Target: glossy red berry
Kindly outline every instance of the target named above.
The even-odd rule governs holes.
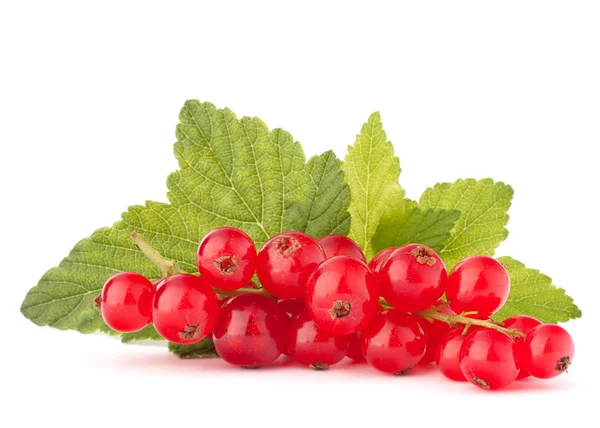
[[[427,345],[425,354],[418,364],[421,365],[431,364],[435,359],[436,350],[440,341],[448,332],[452,330],[448,323],[437,320],[428,320],[420,317],[419,322],[425,333],[427,341]],[[449,306],[442,306],[438,311],[438,312],[449,315],[456,315]],[[445,303],[440,299],[434,306],[440,306]]]
[[[536,327],[542,324],[542,322],[532,317],[524,315],[518,315],[507,318],[503,321],[503,327],[510,329],[519,331],[527,335]],[[522,356],[526,339],[520,336],[515,336],[513,339],[517,345],[519,355]],[[530,376],[529,372],[522,366],[517,379],[521,379]]]
[[[356,258],[366,263],[366,259],[361,249],[353,240],[343,235],[335,234],[332,234],[321,237],[318,241],[324,252],[327,259],[331,258],[335,256],[342,255]]]
[[[201,240],[197,253],[197,265],[201,276],[211,286],[224,290],[234,290],[245,286],[252,278],[255,272],[257,256],[255,245],[250,237],[241,230],[230,227],[221,227],[210,232]]]
[[[399,247],[392,247],[381,250],[377,253],[371,260],[368,264],[368,266],[373,273],[378,274],[381,267],[389,257],[393,251],[394,251]]]
[[[305,304],[303,299],[284,299],[278,301],[278,307],[287,315],[286,326],[286,332],[289,327],[291,323],[292,318],[298,314],[304,312],[306,309]],[[287,348],[287,339],[282,353],[289,356],[289,352]]]
[[[369,364],[377,369],[387,373],[404,374],[411,370],[422,358],[426,349],[426,339],[423,331],[416,316],[396,310],[385,310],[377,314],[373,320],[362,332],[361,345],[362,353]]]
[[[532,376],[545,379],[554,377],[566,372],[572,362],[574,354],[574,343],[571,337],[567,331],[561,327],[555,324],[543,324],[536,327],[530,331],[525,340],[523,350],[523,366]]]
[[[447,300],[451,303],[451,308],[457,313],[478,311],[472,318],[485,319],[501,308],[506,301],[510,290],[510,280],[507,272],[503,265],[491,257],[483,256],[473,256],[465,259],[456,265],[448,277],[446,293]]]
[[[362,261],[351,257],[343,256],[336,256],[321,263],[311,276],[307,283],[305,300],[308,312],[319,328],[336,335],[345,335],[354,333],[364,328],[373,318],[379,308],[379,286],[375,276]]]
[[[319,244],[310,236],[300,232],[286,232],[272,238],[263,246],[258,255],[257,264],[257,276],[264,289],[274,296],[283,299],[304,297],[306,283],[309,277],[321,262],[325,260],[325,255]]]
[[[350,336],[335,336],[318,328],[307,312],[302,312],[293,318],[288,332],[287,343],[287,348],[291,357],[304,366],[309,366],[318,370],[325,370],[331,365],[335,364],[342,360],[346,354],[350,341]]]
[[[214,291],[204,280],[196,276],[185,274],[178,274],[169,277],[164,280],[156,293],[153,308],[153,324],[159,334],[164,338],[172,342],[180,344],[191,344],[200,341],[210,333],[216,322],[219,308],[219,303]]]
[[[441,339],[436,348],[435,355],[435,361],[438,368],[442,374],[450,379],[457,381],[467,381],[461,369],[459,358],[461,348],[467,336],[462,334],[462,329],[450,329]]]
[[[213,330],[213,338],[215,349],[219,356],[228,363],[246,368],[256,368],[270,364],[279,357],[285,347],[287,317],[274,301],[264,296],[253,294],[243,294],[234,297],[221,308],[217,322]]]
[[[284,300],[279,300],[277,304],[282,311],[288,315],[290,319],[301,312],[305,311],[306,307],[303,299],[282,299]]]
[[[346,356],[352,359],[357,362],[362,362],[366,360],[362,353],[361,344],[361,339],[362,333],[358,332],[350,336],[350,343],[347,351]]]
[[[152,303],[155,292],[155,286],[145,277],[137,273],[123,272],[115,275],[108,279],[104,285],[100,296],[95,300],[94,304],[100,309],[103,319],[110,328],[119,332],[135,332],[147,326],[152,320]]]
[[[482,329],[469,334],[462,345],[459,357],[461,371],[467,380],[483,389],[493,390],[505,387],[516,379],[520,369],[517,345],[506,333],[492,329]]]
[[[435,252],[426,246],[418,244],[410,244],[394,250],[379,270],[378,276],[381,289],[381,295],[390,305],[401,311],[416,312],[428,309],[440,299],[445,290],[445,283],[448,276],[443,262]]]

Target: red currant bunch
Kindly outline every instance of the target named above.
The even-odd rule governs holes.
[[[200,242],[196,256],[199,276],[183,272],[144,242],[135,242],[163,273],[162,279],[152,281],[137,273],[119,273],[108,279],[95,303],[108,327],[123,333],[135,332],[151,324],[163,338],[180,345],[190,345],[203,340],[212,341],[216,353],[227,363],[246,368],[257,368],[271,364],[283,354],[304,366],[324,370],[348,357],[358,363],[365,362],[381,372],[398,375],[407,373],[416,366],[435,362],[442,375],[456,381],[468,381],[484,390],[500,389],[523,377],[550,378],[566,372],[574,358],[573,338],[562,327],[525,315],[515,315],[501,321],[490,318],[507,302],[511,279],[502,264],[489,256],[471,256],[458,263],[448,275],[443,261],[433,249],[419,243],[383,249],[367,263],[361,248],[349,238],[341,235],[326,235],[317,240],[304,233],[291,231],[279,234],[267,241],[258,253],[250,236],[238,229],[223,226],[210,232]]]

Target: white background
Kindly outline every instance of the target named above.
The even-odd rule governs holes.
[[[597,394],[599,337],[594,311],[598,301],[598,144],[600,140],[600,12],[597,2],[558,1],[333,3],[315,2],[126,2],[2,1],[0,8],[0,150],[2,295],[0,301],[2,333],[0,385],[4,395],[0,417],[2,426],[308,426],[472,426],[597,426],[590,401]],[[393,141],[402,166],[401,184],[414,199],[428,186],[461,177],[492,178],[512,184],[516,192],[510,212],[510,238],[497,249],[547,273],[575,299],[585,316],[566,325],[576,341],[576,359],[569,373],[551,381],[527,380],[498,393],[485,393],[467,384],[449,382],[432,369],[401,378],[384,376],[365,367],[344,363],[326,372],[314,372],[291,364],[255,371],[238,370],[220,361],[180,361],[160,347],[121,345],[116,339],[36,327],[18,313],[22,298],[47,269],[57,264],[77,241],[99,227],[112,224],[127,206],[150,200],[166,201],[166,176],[178,167],[171,151],[179,109],[191,97],[229,107],[239,115],[258,115],[272,128],[283,127],[301,141],[308,156],[332,147],[341,157],[370,113],[380,109],[389,138]]]

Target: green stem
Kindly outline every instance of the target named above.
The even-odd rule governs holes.
[[[234,296],[242,294],[253,294],[262,295],[271,299],[276,300],[276,298],[268,293],[264,289],[248,288],[242,288],[234,290],[221,290],[214,288],[215,292],[220,295],[225,296]]]
[[[512,336],[520,336],[525,337],[525,335],[517,330],[503,328],[501,324],[491,319],[485,320],[481,320],[467,317],[470,315],[476,315],[478,311],[464,312],[459,315],[450,315],[439,312],[440,309],[449,305],[449,301],[438,306],[415,314],[429,320],[437,320],[448,323],[451,327],[456,327],[461,324],[464,325],[463,334],[467,333],[470,327],[474,325],[486,328],[495,329],[503,332]],[[380,298],[380,304],[387,309],[394,309],[382,298]]]
[[[448,323],[449,325],[462,324],[464,325],[463,335],[467,333],[469,329],[473,325],[497,330],[501,331],[511,336],[526,336],[523,333],[513,329],[507,329],[489,320],[481,320],[467,317],[469,315],[474,315],[478,312],[466,312],[459,315],[450,315],[438,312],[438,307],[416,313],[416,314],[427,319],[433,319]]]
[[[131,235],[135,246],[142,251],[145,256],[157,266],[161,273],[161,277],[164,278],[177,274],[186,273],[178,267],[176,261],[169,260],[164,257],[146,241],[142,235],[134,231]]]

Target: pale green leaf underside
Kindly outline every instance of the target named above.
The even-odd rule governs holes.
[[[130,343],[138,341],[147,340],[161,341],[164,340],[157,332],[152,325],[148,325],[148,326],[141,330],[133,333],[121,334],[121,341],[124,343]]]
[[[511,291],[507,301],[501,310],[493,316],[499,320],[515,315],[527,315],[532,316],[546,323],[566,322],[571,319],[582,317],[582,313],[574,303],[572,298],[565,294],[565,290],[552,284],[551,278],[534,269],[527,268],[524,264],[510,257],[499,257],[498,260],[507,268],[511,281]]]
[[[349,210],[351,217],[350,231],[349,236],[359,244],[368,260],[375,254],[372,239],[381,220],[384,215],[393,215],[404,216],[406,202],[404,196],[404,191],[397,182],[401,171],[398,158],[394,156],[394,148],[388,140],[381,122],[380,114],[377,112],[372,114],[363,126],[353,146],[349,146],[344,165],[345,178],[350,187],[351,195]]]
[[[181,111],[174,150],[181,169],[170,175],[167,182],[170,204],[148,202],[143,206],[132,206],[113,227],[100,229],[78,243],[59,266],[48,271],[26,297],[21,308],[23,314],[37,324],[87,333],[99,330],[111,333],[99,314],[92,306],[92,300],[100,291],[107,278],[120,271],[140,272],[150,278],[157,278],[160,272],[131,244],[130,235],[133,230],[143,234],[147,241],[166,257],[178,261],[180,267],[190,273],[196,272],[195,253],[199,241],[209,231],[220,226],[234,226],[246,231],[259,247],[271,236],[286,230],[307,231],[315,237],[330,233],[347,233],[349,229],[349,187],[344,183],[341,162],[330,151],[306,162],[301,146],[286,132],[279,129],[270,131],[260,119],[245,117],[238,119],[229,109],[218,109],[211,104],[188,100]],[[154,330],[149,328],[130,337],[135,339],[156,338]]]
[[[201,341],[191,345],[181,345],[170,342],[168,344],[168,348],[173,354],[182,359],[187,359],[208,358],[219,357],[215,350],[213,342],[208,338]]]
[[[493,255],[496,248],[509,234],[505,227],[509,218],[507,212],[510,207],[513,194],[513,190],[511,186],[488,179],[477,180],[473,179],[460,179],[452,183],[439,183],[425,191],[421,197],[419,206],[423,209],[438,209],[459,210],[461,214],[451,231],[451,236],[446,243],[440,255],[443,259],[448,269],[452,269],[460,260],[472,255]]]

